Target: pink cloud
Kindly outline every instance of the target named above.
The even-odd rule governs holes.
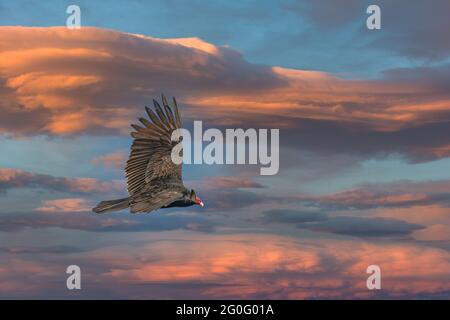
[[[450,224],[449,226],[450,221],[445,221],[448,223],[446,224],[435,224],[430,226],[423,230],[421,230],[415,231],[413,235],[415,239],[419,240],[428,241],[450,241]]]
[[[73,212],[81,212],[90,211],[92,206],[86,199],[78,198],[64,198],[66,199],[46,200],[42,202],[42,206],[35,210],[44,213],[50,213]]]
[[[121,150],[113,152],[93,158],[91,162],[95,165],[103,165],[107,167],[108,168],[120,169],[122,170],[125,166],[127,158],[128,158],[129,152],[122,150]]]
[[[418,182],[408,181],[404,181],[382,184],[367,184],[355,187],[355,188],[338,192],[332,194],[316,196],[311,196],[303,195],[296,198],[302,201],[311,202],[337,209],[347,209],[352,208],[367,209],[379,207],[406,207],[436,204],[448,204],[450,201],[450,194],[447,192],[450,185],[450,181],[446,180],[424,181]]]
[[[241,233],[237,234],[203,234],[185,231],[153,235],[148,233],[135,238],[132,244],[114,244],[71,255],[69,261],[75,261],[82,266],[84,287],[90,289],[82,295],[95,296],[106,291],[116,297],[161,298],[235,298],[302,299],[335,298],[341,299],[382,297],[389,298],[406,298],[439,296],[450,291],[450,283],[446,280],[450,275],[450,254],[445,250],[412,243],[395,244],[360,241],[297,238],[277,235]],[[38,297],[47,291],[55,279],[60,279],[68,260],[66,255],[45,255],[44,247],[41,256],[48,257],[47,262],[30,261],[24,256],[6,260],[7,264],[0,267],[0,288],[10,288],[9,296],[24,295]],[[367,267],[374,264],[380,266],[382,291],[371,291],[366,288]],[[33,274],[33,282],[26,278],[24,274]],[[159,290],[148,290],[155,285]],[[62,292],[59,297],[64,297],[67,293]]]
[[[62,271],[56,266],[47,265],[37,261],[32,261],[19,257],[13,257],[2,262],[2,268],[0,268],[0,296],[8,298],[13,296],[25,296],[36,295],[45,290],[51,287],[55,289],[50,280],[51,278]],[[40,281],[33,281],[33,275],[39,277]]]
[[[95,252],[99,261],[112,261],[111,270],[101,276],[106,281],[118,281],[123,286],[140,284],[201,283],[206,287],[198,294],[216,298],[249,298],[257,296],[276,298],[302,299],[307,298],[341,298],[372,297],[375,293],[366,289],[366,268],[374,263],[382,268],[382,286],[384,295],[394,297],[404,297],[442,292],[450,289],[449,283],[441,280],[449,276],[450,255],[444,250],[405,244],[380,244],[340,240],[328,241],[298,241],[292,238],[278,236],[242,234],[223,236],[214,235],[196,236],[194,241],[162,241],[139,248],[139,259],[135,260],[131,251],[120,259],[113,259],[112,252]],[[224,285],[212,285],[219,282]],[[156,255],[159,259],[151,259]]]
[[[15,188],[41,188],[53,190],[69,192],[92,193],[113,193],[125,190],[124,189],[124,181],[102,181],[92,178],[74,178],[56,177],[49,175],[33,173],[18,169],[6,168],[0,168],[0,191],[4,191]]]

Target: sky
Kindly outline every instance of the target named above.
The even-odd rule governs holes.
[[[346,1],[337,5],[335,1],[109,1],[0,1],[0,298],[115,299],[450,299],[450,28],[449,1]],[[160,94],[176,96],[185,127],[191,128],[194,120],[202,120],[205,128],[276,128],[280,130],[280,169],[277,175],[261,176],[257,165],[184,165],[183,180],[204,201],[205,207],[179,208],[134,215],[126,211],[96,216],[90,209],[102,200],[127,196],[124,169],[131,145],[130,126]],[[82,290],[66,289],[66,267],[78,264],[82,274]],[[367,8],[371,3],[381,7],[381,30],[366,29]],[[81,8],[81,29],[66,29],[67,6],[75,3]],[[372,264],[381,267],[381,290],[368,290],[366,268]]]

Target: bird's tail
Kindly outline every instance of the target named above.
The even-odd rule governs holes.
[[[125,209],[129,207],[129,202],[130,198],[123,198],[121,199],[104,201],[100,202],[94,209],[93,207],[93,211],[100,214],[108,212],[121,210]]]

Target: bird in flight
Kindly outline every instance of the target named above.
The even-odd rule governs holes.
[[[197,196],[194,190],[185,187],[182,180],[182,164],[175,164],[171,157],[172,149],[182,141],[171,141],[172,132],[181,127],[181,119],[175,98],[173,98],[173,111],[163,94],[162,99],[163,109],[155,99],[154,101],[155,112],[146,106],[145,108],[149,118],[138,118],[143,126],[132,124],[134,131],[130,134],[134,138],[131,148],[131,152],[125,168],[129,197],[115,200],[102,201],[92,210],[97,213],[103,213],[121,210],[129,208],[132,213],[150,212],[161,208],[178,207],[185,207],[195,205],[205,206]]]

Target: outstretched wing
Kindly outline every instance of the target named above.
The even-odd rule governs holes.
[[[181,120],[175,98],[173,98],[173,112],[164,96],[162,95],[163,109],[156,100],[153,100],[156,113],[147,107],[145,108],[150,119],[140,118],[139,119],[143,126],[132,124],[132,126],[136,131],[130,133],[134,140],[131,148],[131,152],[125,169],[126,173],[128,192],[132,196],[141,191],[144,186],[151,184],[155,180],[159,181],[164,180],[182,184],[182,165],[174,164],[171,158],[172,149],[179,141],[171,142],[171,136],[173,131],[181,127]]]

